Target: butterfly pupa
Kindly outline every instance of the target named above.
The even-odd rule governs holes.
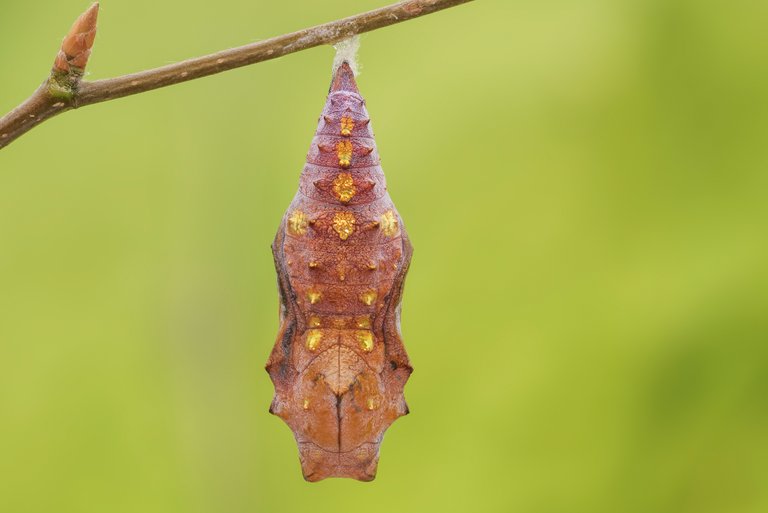
[[[276,391],[269,411],[283,419],[293,431],[298,447],[304,479],[314,482],[329,477],[344,477],[367,481],[375,478],[383,434],[395,419],[409,412],[402,392],[412,370],[400,333],[400,301],[412,251],[403,223],[388,194],[365,102],[359,92],[352,69],[346,60],[335,69],[328,96],[299,181],[299,188],[283,218],[272,246],[278,280],[280,300],[280,325],[277,339],[266,367]]]

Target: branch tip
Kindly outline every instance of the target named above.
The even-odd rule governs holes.
[[[99,3],[95,2],[74,23],[63,41],[54,63],[53,71],[64,74],[82,76],[91,53],[97,30],[97,21],[99,9]]]

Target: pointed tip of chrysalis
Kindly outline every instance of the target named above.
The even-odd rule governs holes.
[[[95,2],[75,21],[62,43],[61,47],[54,64],[54,71],[65,73],[77,72],[82,73],[86,66],[91,53],[96,34],[99,8],[99,3]]]
[[[343,61],[334,72],[334,74],[329,92],[331,93],[341,91],[345,91],[359,94],[359,91],[356,82],[354,73],[348,61]]]

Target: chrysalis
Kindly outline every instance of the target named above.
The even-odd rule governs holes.
[[[366,481],[374,480],[378,462],[379,448],[385,431],[395,419],[409,412],[402,391],[412,369],[400,335],[400,301],[412,250],[401,220],[389,196],[364,101],[358,90],[352,69],[346,61],[335,69],[330,89],[301,177],[298,191],[284,217],[272,247],[278,278],[281,305],[279,333],[266,367],[276,389],[270,412],[282,418],[291,427],[297,442],[304,479],[312,482],[331,477],[346,477]]]

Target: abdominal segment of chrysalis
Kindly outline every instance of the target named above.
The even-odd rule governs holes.
[[[278,278],[281,308],[279,333],[266,367],[276,389],[270,412],[282,418],[292,430],[297,441],[303,475],[309,482],[331,477],[346,477],[370,482],[375,477],[383,434],[395,419],[409,412],[402,391],[412,369],[400,335],[400,301],[412,251],[400,217],[389,196],[364,101],[359,93],[352,68],[344,61],[335,69],[327,100],[300,179],[299,189],[282,221],[272,247]]]

